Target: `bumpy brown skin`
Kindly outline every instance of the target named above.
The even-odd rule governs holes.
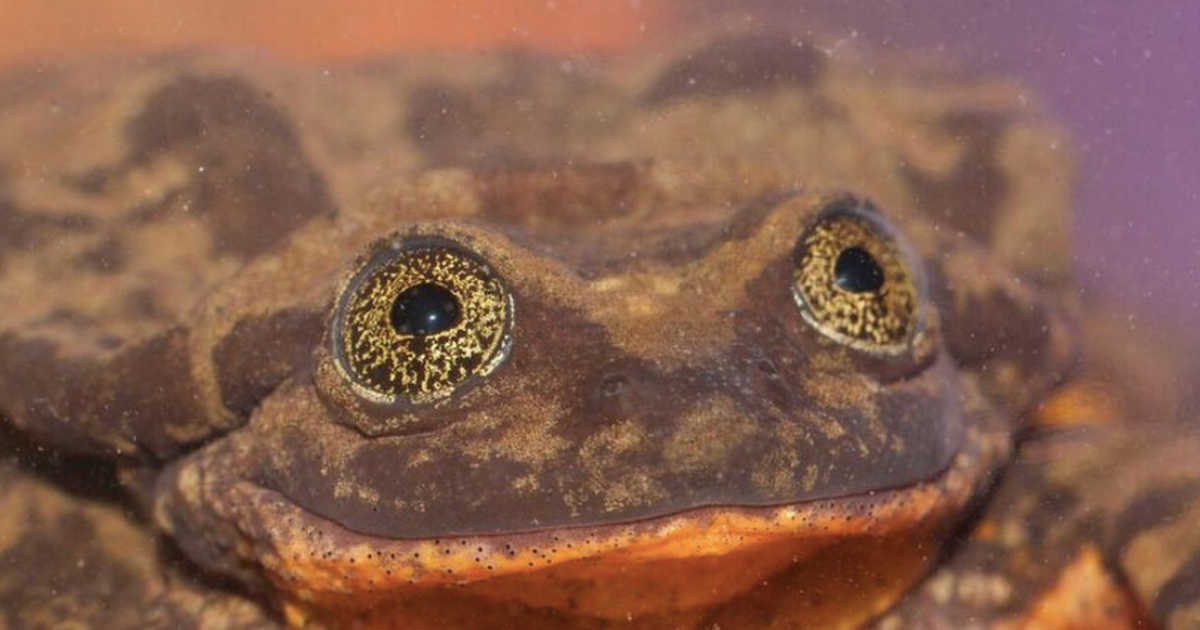
[[[1114,627],[1133,627],[1144,613],[1174,628],[1195,628],[1195,562],[1164,563],[1166,545],[1200,547],[1189,528],[1194,470],[1161,466],[1199,452],[1188,439],[1133,440],[1120,425],[1075,440],[1032,440],[1006,468],[1026,415],[1067,375],[1075,359],[1066,246],[1069,158],[1016,86],[908,64],[865,62],[769,35],[648,59],[427,58],[322,72],[222,58],[150,61],[134,71],[108,60],[54,76],[14,77],[0,98],[0,412],[31,445],[86,456],[69,467],[119,479],[145,515],[131,521],[103,497],[65,493],[29,452],[5,469],[5,505],[38,505],[0,546],[6,567],[46,562],[62,604],[39,618],[37,582],[0,584],[9,627],[73,620],[81,627],[266,627],[279,623],[382,628],[684,628],[1021,627],[1099,627],[1079,598],[1103,602]],[[333,357],[332,311],[347,278],[378,241],[435,237],[454,241],[492,265],[515,304],[511,353],[500,367],[433,405],[380,407],[358,397]],[[829,339],[803,320],[792,295],[795,244],[807,225],[832,204],[868,198],[881,222],[912,245],[906,262],[921,282],[918,326],[903,351],[882,354]],[[1128,492],[1107,493],[1093,467],[1124,471]],[[69,569],[80,556],[119,582]],[[957,527],[973,505],[985,511],[965,533]],[[48,100],[67,104],[69,115],[46,116]]]

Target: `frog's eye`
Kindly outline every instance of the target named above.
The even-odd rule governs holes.
[[[438,239],[411,243],[391,242],[359,269],[344,289],[336,310],[332,331],[334,353],[344,374],[361,396],[378,403],[406,402],[420,404],[445,398],[470,379],[490,374],[506,357],[513,314],[512,297],[485,261],[454,243]]]
[[[823,334],[836,341],[867,351],[896,355],[908,348],[918,324],[918,295],[917,282],[894,235],[877,218],[853,201],[839,201],[832,204],[806,227],[796,246],[793,291],[795,299],[805,320]]]

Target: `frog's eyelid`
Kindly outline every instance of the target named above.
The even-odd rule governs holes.
[[[877,205],[868,198],[861,197],[848,193],[844,193],[828,198],[821,206],[814,218],[810,220],[809,225],[817,221],[822,217],[841,212],[866,216],[876,223],[875,227],[887,230],[888,226],[881,224],[885,222],[884,216]]]

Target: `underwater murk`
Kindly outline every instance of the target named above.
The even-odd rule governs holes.
[[[0,628],[424,629],[1200,629],[1200,17],[1195,3],[712,0],[180,1],[7,0],[0,16]]]

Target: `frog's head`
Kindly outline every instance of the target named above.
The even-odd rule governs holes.
[[[656,162],[524,171],[443,171],[378,196],[363,210],[305,226],[285,247],[256,261],[200,309],[213,361],[202,371],[227,408],[249,412],[248,424],[169,467],[159,484],[158,520],[195,559],[227,572],[267,576],[293,616],[387,627],[487,627],[634,619],[676,628],[704,619],[735,627],[750,616],[802,617],[818,628],[854,609],[867,616],[893,599],[936,556],[936,541],[1006,455],[1016,416],[1059,378],[1071,355],[1059,308],[960,235],[946,234],[907,209],[878,207],[854,194],[789,189],[773,181],[746,185],[745,165]]]

